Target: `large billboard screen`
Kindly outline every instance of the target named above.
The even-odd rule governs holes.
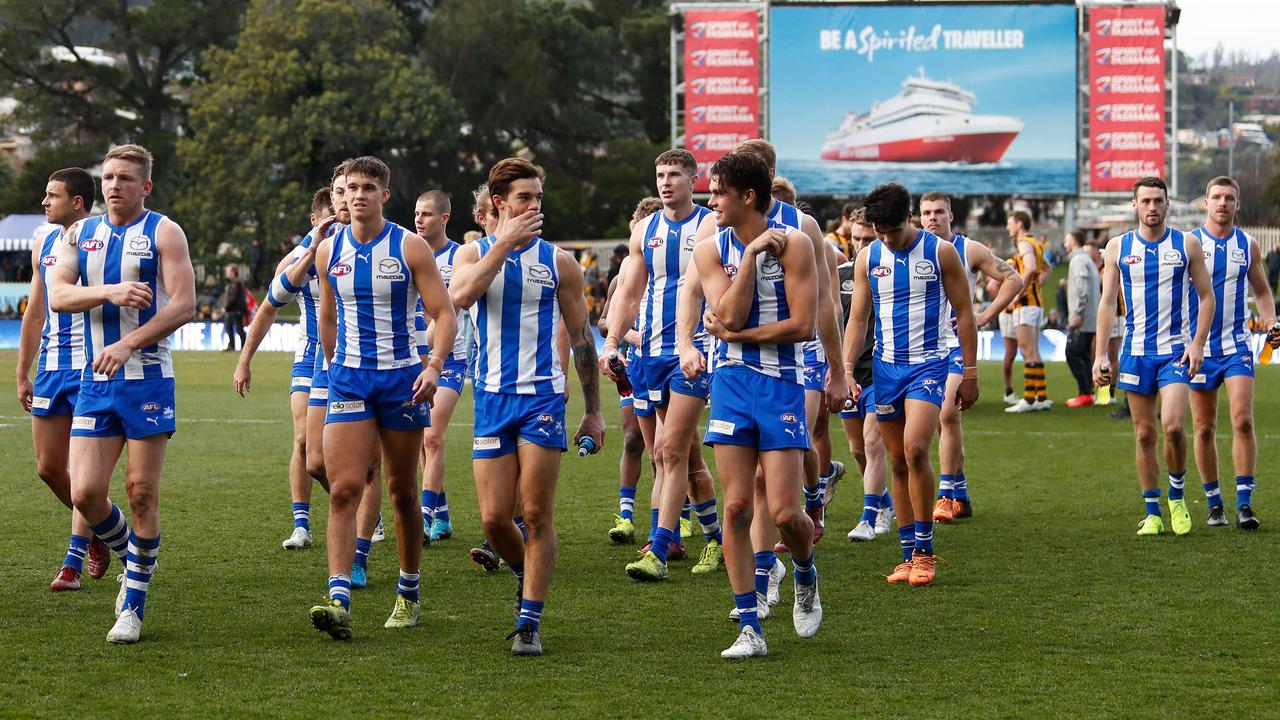
[[[1090,12],[1089,88],[1090,108],[1090,155],[1089,190],[1094,192],[1129,191],[1134,181],[1145,176],[1165,177],[1165,10],[1164,6],[1138,7],[1093,7]]]
[[[863,194],[883,182],[896,181],[915,191],[937,190],[957,194],[1074,194],[1077,190],[1077,16],[1074,4],[859,5],[775,6],[770,13],[769,78],[769,134],[779,156],[778,173],[792,180],[802,194]]]

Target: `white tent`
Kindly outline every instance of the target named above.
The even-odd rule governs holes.
[[[0,251],[24,251],[29,252],[37,240],[43,239],[55,226],[47,222],[44,214],[12,214],[0,220]]]

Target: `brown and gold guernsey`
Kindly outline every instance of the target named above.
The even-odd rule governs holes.
[[[1026,307],[1044,307],[1041,289],[1041,285],[1046,269],[1046,264],[1044,252],[1044,244],[1036,237],[1032,235],[1025,235],[1018,241],[1030,243],[1034,249],[1037,272],[1026,285],[1023,291],[1011,305],[1015,308]],[[1015,254],[1011,261],[1015,271],[1021,275],[1024,271],[1024,262],[1021,254],[1015,246]]]

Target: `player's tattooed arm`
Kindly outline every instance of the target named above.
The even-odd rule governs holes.
[[[977,327],[984,327],[1019,296],[1024,288],[1023,280],[1009,263],[995,256],[985,245],[971,240],[966,251],[966,256],[977,258],[976,269],[984,273],[999,283],[999,290],[989,305],[975,316]]]

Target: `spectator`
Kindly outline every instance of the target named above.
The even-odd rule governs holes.
[[[1267,254],[1265,260],[1268,281],[1270,287],[1275,288],[1280,280],[1280,246],[1274,246]]]
[[[214,319],[215,310],[218,304],[219,298],[219,290],[215,276],[210,274],[205,277],[204,285],[197,299],[196,305],[198,317],[204,320],[210,320]]]
[[[610,267],[607,274],[606,287],[610,284],[617,275],[620,270],[621,262],[629,255],[629,248],[627,244],[623,243],[615,246],[610,259]]]
[[[226,284],[222,299],[223,320],[224,330],[227,336],[227,346],[224,351],[235,351],[235,336],[239,336],[241,349],[245,342],[244,315],[248,309],[245,298],[246,288],[239,276],[239,269],[233,264],[228,264],[225,270]]]
[[[1068,280],[1065,278],[1061,278],[1057,286],[1055,300],[1055,305],[1060,314],[1065,314],[1068,309]]]
[[[251,242],[249,253],[249,272],[250,282],[254,288],[261,286],[261,269],[264,258],[263,248],[260,240],[255,236]]]
[[[1068,407],[1093,406],[1092,363],[1098,305],[1101,292],[1100,274],[1094,259],[1084,247],[1082,234],[1078,231],[1072,231],[1067,234],[1065,245],[1067,251],[1068,275],[1065,292],[1066,298],[1068,337],[1066,348],[1066,358],[1070,369],[1077,383],[1078,395],[1066,402]]]

